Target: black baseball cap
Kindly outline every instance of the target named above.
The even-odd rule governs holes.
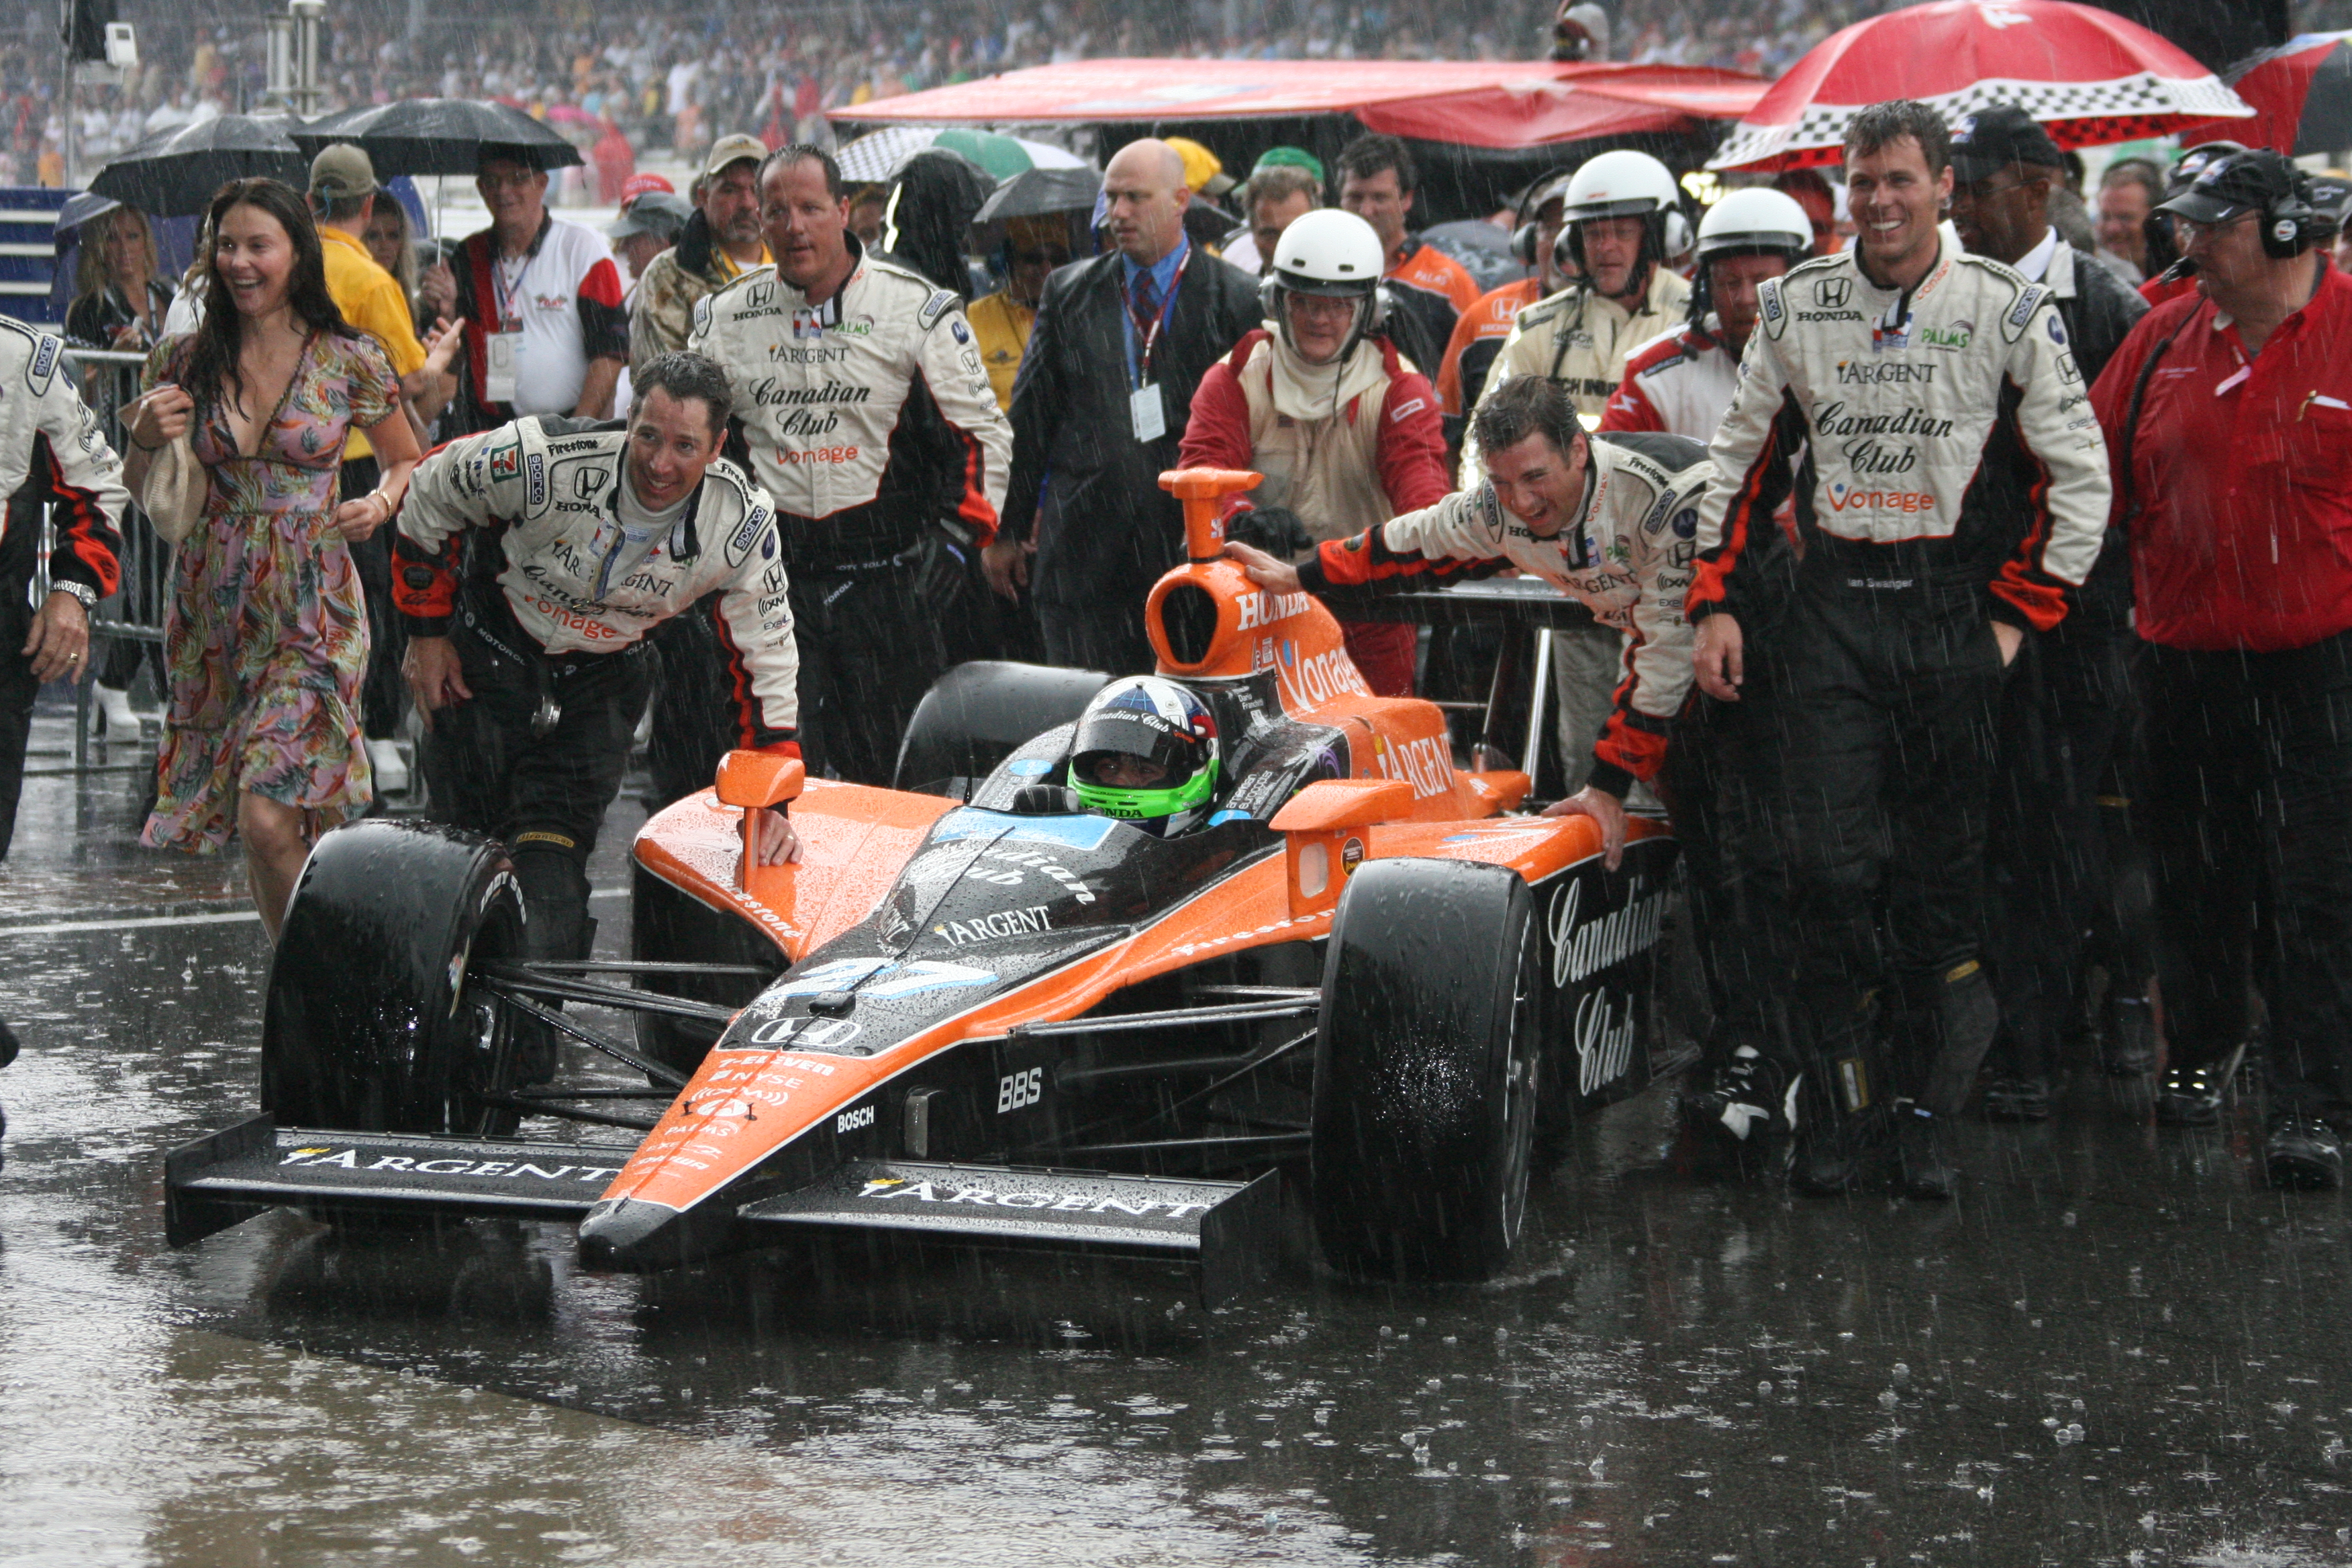
[[[2305,177],[2285,156],[2267,149],[2254,149],[2227,155],[2210,163],[2187,188],[2158,205],[2158,209],[2202,224],[2220,224],[2250,212],[2267,211],[2273,205],[2295,194]]]
[[[1993,101],[1958,119],[1950,134],[1950,160],[1955,181],[1966,184],[1990,177],[2012,163],[2058,169],[2064,168],[2064,156],[2044,128],[2017,105]]]

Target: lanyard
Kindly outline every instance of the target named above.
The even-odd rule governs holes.
[[[1130,333],[1127,342],[1130,380],[1137,391],[1149,384],[1157,340],[1172,315],[1189,259],[1189,237],[1179,251],[1166,296],[1157,315],[1147,321],[1138,318],[1129,282],[1122,267],[1120,276],[1120,290]]]
[[[502,256],[494,257],[492,268],[494,298],[499,319],[497,331],[509,331],[520,329],[520,318],[512,302],[528,270],[531,258],[526,252],[511,281],[507,277],[507,261]]]

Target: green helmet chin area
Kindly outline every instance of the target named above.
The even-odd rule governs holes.
[[[1079,775],[1075,760],[1068,770],[1069,784],[1087,811],[1121,820],[1145,820],[1170,817],[1205,804],[1214,792],[1219,765],[1213,758],[1181,784],[1162,788],[1124,789],[1087,782]]]

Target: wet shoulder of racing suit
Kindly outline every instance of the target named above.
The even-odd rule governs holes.
[[[1596,623],[1622,634],[1622,675],[1594,750],[1593,784],[1622,797],[1635,781],[1654,778],[1664,758],[1668,729],[1691,687],[1691,641],[1683,606],[1691,582],[1699,500],[1712,472],[1704,447],[1690,438],[1660,433],[1633,433],[1590,440],[1591,473],[1582,513],[1550,538],[1538,537],[1502,505],[1490,480],[1450,495],[1441,501],[1344,540],[1326,541],[1299,569],[1301,586],[1341,610],[1353,599],[1487,577],[1512,567],[1541,578],[1586,606]]]
[[[890,561],[916,548],[935,523],[971,549],[991,542],[1003,505],[1012,451],[1011,427],[997,401],[960,298],[895,261],[866,254],[853,238],[854,271],[831,299],[814,306],[771,266],[751,269],[696,303],[688,347],[718,361],[726,369],[735,397],[741,453],[784,517],[783,543],[790,567],[802,573]]]
[[[635,648],[654,627],[714,593],[725,671],[739,715],[735,744],[749,749],[796,752],[798,663],[787,571],[775,509],[767,493],[730,460],[717,458],[665,531],[634,542],[621,521],[627,436],[618,423],[527,418],[437,447],[416,468],[397,519],[394,598],[413,637],[446,637],[459,623],[486,637],[517,630],[545,655],[610,654]]]
[[[119,526],[130,501],[120,457],[107,441],[99,417],[79,397],[75,374],[63,364],[63,341],[0,315],[0,495],[13,497],[5,534],[0,532],[0,579],[19,585],[14,603],[23,605],[22,584],[30,578],[43,542],[37,507],[45,500],[54,508],[55,541],[47,556],[52,581],[75,582],[104,598],[118,588],[122,542]]]

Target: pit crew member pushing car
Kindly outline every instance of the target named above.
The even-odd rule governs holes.
[[[1350,599],[1487,576],[1514,568],[1541,578],[1583,604],[1621,638],[1622,676],[1593,753],[1589,784],[1547,814],[1591,816],[1601,824],[1609,865],[1619,864],[1625,837],[1623,800],[1635,781],[1655,777],[1665,754],[1668,726],[1690,688],[1690,635],[1681,607],[1688,586],[1698,500],[1709,477],[1703,447],[1685,438],[1656,435],[1588,438],[1563,389],[1543,377],[1522,376],[1493,392],[1474,416],[1473,434],[1489,456],[1486,480],[1422,510],[1397,517],[1346,540],[1328,541],[1296,568],[1250,545],[1229,542],[1224,550],[1261,587],[1282,593],[1312,592],[1342,611]]]
[[[961,571],[947,550],[950,538],[968,558],[994,540],[1012,452],[1012,430],[997,403],[960,300],[899,263],[868,255],[847,227],[848,204],[837,166],[821,148],[796,144],[771,153],[760,170],[763,233],[775,265],[753,269],[697,303],[690,346],[725,366],[753,473],[777,500],[801,647],[801,708],[808,730],[811,769],[870,785],[888,783],[906,723],[946,660],[938,619],[919,584],[924,572]]]
[[[1589,430],[1596,424],[1622,381],[1629,352],[1683,318],[1690,286],[1667,266],[1673,253],[1688,243],[1674,176],[1662,163],[1644,153],[1622,149],[1593,157],[1574,172],[1565,191],[1559,247],[1577,276],[1564,289],[1522,310],[1486,376],[1482,402],[1516,377],[1537,374],[1559,384]],[[1584,780],[1583,762],[1610,713],[1619,649],[1608,627],[1563,632],[1555,637],[1559,742],[1571,789]],[[1475,488],[1485,471],[1474,425],[1465,442],[1461,479],[1465,489]]]
[[[1253,331],[1209,369],[1194,393],[1178,466],[1258,470],[1265,479],[1251,498],[1260,510],[1277,509],[1298,518],[1307,541],[1349,537],[1391,517],[1433,505],[1448,492],[1442,421],[1434,391],[1385,335],[1386,315],[1379,291],[1383,247],[1370,224],[1349,213],[1328,209],[1302,216],[1283,231],[1260,292],[1270,328]],[[1377,695],[1408,697],[1413,691],[1418,628],[1403,623],[1360,622],[1342,625],[1349,656]]]
[[[1784,619],[1759,646],[1771,666],[1759,699],[1780,738],[1770,852],[1790,906],[1772,924],[1791,941],[1790,1067],[1808,1068],[1817,1111],[1826,1075],[1855,1121],[1812,1116],[1800,1131],[1799,1184],[1818,1193],[1853,1186],[1892,1110],[1902,1184],[1916,1197],[1949,1197],[1957,1184],[1935,1122],[1959,1110],[1998,1020],[1979,954],[1991,732],[2003,669],[2028,631],[2054,627],[2096,558],[2110,500],[2105,449],[2049,291],[1990,259],[1965,255],[1937,216],[1952,184],[1944,121],[1928,106],[1895,100],[1855,115],[1844,139],[1848,184],[1860,229],[1857,251],[1812,260],[1764,285],[1734,405],[1713,444],[1688,613],[1698,624],[1694,658],[1700,688],[1719,700],[1738,700],[1747,668],[1742,627],[1768,605],[1755,545],[1780,538],[1773,513],[1792,490],[1803,552]],[[1895,994],[1891,1108],[1876,1080],[1872,998],[1890,980]]]
[[[509,847],[527,908],[530,957],[585,959],[592,938],[585,864],[622,778],[647,692],[646,633],[714,593],[741,748],[797,755],[794,626],[774,508],[766,492],[719,453],[730,405],[726,374],[708,358],[688,353],[662,355],[633,371],[633,405],[625,427],[527,418],[441,447],[418,467],[399,517],[397,597],[411,637],[405,677],[430,721],[422,758],[436,808],[456,826],[497,836]],[[766,813],[757,847],[762,865],[797,858],[796,837],[782,813]]]

